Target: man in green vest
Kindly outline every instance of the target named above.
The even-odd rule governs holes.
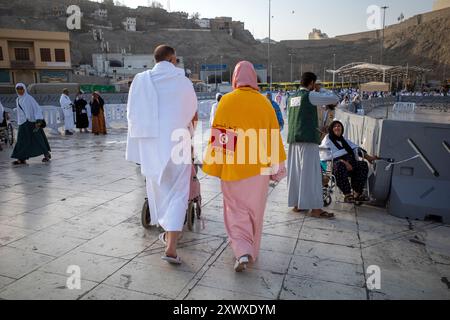
[[[330,91],[315,92],[314,89],[317,76],[313,73],[307,72],[302,75],[301,86],[297,92],[289,99],[288,106],[289,110],[288,117],[289,130],[288,135],[289,150],[288,163],[288,201],[289,207],[294,207],[294,212],[307,211],[311,210],[311,216],[318,218],[334,218],[334,214],[322,210],[323,205],[322,192],[322,182],[319,152],[320,138],[320,131],[318,117],[317,106],[328,105],[337,105],[339,100],[337,96]]]

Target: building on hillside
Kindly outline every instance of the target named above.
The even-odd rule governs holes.
[[[118,79],[136,75],[136,74],[152,68],[155,66],[154,56],[151,54],[142,54],[112,53],[97,53],[92,55],[93,67],[97,75]],[[183,57],[178,57],[179,61],[178,67],[184,69],[184,61]]]
[[[232,18],[230,17],[217,17],[215,18],[210,20],[210,22],[211,30],[216,31],[224,31],[231,32],[233,27],[232,22],[233,24]]]
[[[126,31],[129,32],[135,32],[136,30],[136,26],[137,22],[136,18],[128,17],[127,17],[125,21],[123,23],[124,26]]]
[[[211,24],[209,19],[198,19],[195,21],[198,26],[203,29],[209,29],[211,28]]]
[[[70,37],[68,32],[54,32],[27,30],[11,29],[0,29],[0,83],[11,84],[22,82],[28,85],[35,83],[69,82],[72,72],[70,49]]]
[[[322,32],[320,29],[316,29],[314,28],[310,34],[309,32],[309,40],[316,40],[327,39],[329,38],[327,34]]]
[[[450,6],[450,0],[435,0],[434,4],[433,5],[433,11],[441,10],[442,9],[449,8]]]
[[[96,9],[92,15],[95,18],[106,20],[108,17],[108,13],[107,9]]]

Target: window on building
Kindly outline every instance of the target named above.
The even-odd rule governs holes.
[[[55,49],[55,61],[58,62],[66,62],[65,55],[65,50],[63,49]]]
[[[3,61],[4,60],[3,55],[2,47],[0,47],[0,61]]]
[[[28,48],[16,48],[14,49],[15,53],[15,57],[17,61],[30,61],[30,57]]]
[[[42,48],[40,49],[41,61],[44,62],[51,62],[51,50],[48,48]]]

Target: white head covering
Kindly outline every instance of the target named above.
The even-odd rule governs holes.
[[[21,83],[17,83],[15,87],[17,92],[17,87],[23,87],[24,93],[22,96],[18,95],[16,102],[17,108],[20,110],[17,110],[17,116],[18,120],[17,121],[19,125],[23,124],[26,120],[33,121],[40,119],[44,119],[41,107],[39,105],[36,101],[32,96],[28,94],[25,84]]]

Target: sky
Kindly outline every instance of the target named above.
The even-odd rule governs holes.
[[[397,19],[401,13],[407,18],[426,12],[431,11],[434,0],[323,0],[319,1],[291,0],[272,0],[272,15],[271,36],[275,41],[283,40],[306,39],[313,28],[318,28],[331,37],[339,35],[368,31],[367,22],[370,15],[366,13],[368,7],[372,5],[382,6],[387,5],[386,20],[387,25],[397,23]],[[217,16],[228,16],[245,23],[245,27],[258,39],[268,38],[269,0],[170,0],[170,11],[184,11],[190,13],[198,12],[201,18],[213,18]],[[132,9],[140,5],[146,6],[153,1],[146,0],[119,0]],[[167,9],[168,0],[158,1]]]

